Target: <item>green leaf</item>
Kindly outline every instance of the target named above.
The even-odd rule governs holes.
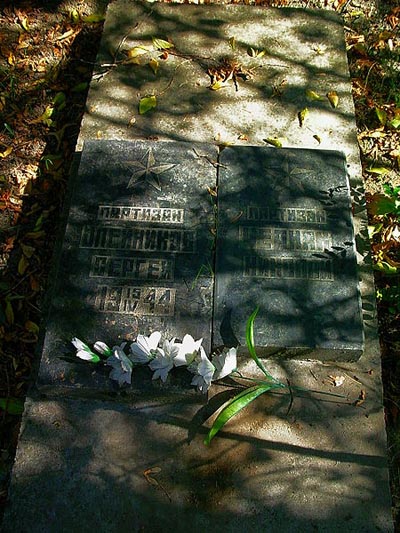
[[[139,105],[139,114],[143,115],[152,109],[156,107],[157,103],[156,97],[157,96],[153,95],[151,96],[145,97],[140,100]]]
[[[393,120],[389,121],[389,123],[388,124],[394,128],[396,128],[396,129],[400,127],[400,118],[394,118]]]
[[[53,100],[53,104],[60,110],[64,109],[66,105],[66,95],[62,92],[58,92],[55,96]]]
[[[373,265],[374,269],[383,273],[386,275],[397,275],[399,272],[398,268],[394,267],[390,265],[386,262],[384,261],[380,261]]]
[[[258,385],[246,389],[230,400],[217,417],[204,441],[204,444],[209,445],[211,441],[214,437],[228,421],[245,407],[259,396],[275,387],[272,385]]]
[[[82,17],[82,19],[83,21],[89,23],[97,23],[101,22],[105,20],[105,15],[103,14],[93,14],[88,16]]]
[[[21,399],[15,398],[0,398],[0,407],[1,409],[9,414],[14,415],[19,415],[23,413],[24,407],[24,403]]]
[[[390,170],[384,167],[375,167],[366,169],[367,171],[367,172],[379,175],[384,175],[390,172]]]
[[[310,100],[323,100],[323,97],[319,95],[319,94],[312,90],[308,89],[306,91],[306,97]]]
[[[18,263],[18,268],[17,266],[18,273],[20,276],[24,275],[25,272],[29,265],[29,261],[22,253],[22,255]]]
[[[74,86],[71,90],[73,93],[77,93],[82,92],[86,90],[88,86],[88,84],[87,82],[83,82]]]
[[[43,114],[39,117],[38,118],[31,121],[32,124],[35,123],[41,122],[48,126],[50,126],[54,123],[51,119],[51,115],[52,117],[54,111],[54,107],[52,106],[47,106]]]
[[[382,186],[383,189],[386,194],[390,196],[394,195],[397,196],[400,194],[400,186],[393,187],[393,185],[386,183],[385,182]]]
[[[377,108],[375,108],[375,110],[377,117],[379,121],[382,125],[385,125],[387,121],[387,114],[384,110]]]
[[[12,138],[13,137],[15,136],[15,132],[14,131],[9,124],[5,122],[4,125],[5,128]]]
[[[253,313],[250,316],[247,322],[246,327],[246,341],[249,352],[252,358],[264,374],[265,376],[274,381],[275,381],[273,377],[269,374],[260,360],[257,355],[255,350],[254,341],[254,322],[260,308],[257,306]]]
[[[169,42],[162,39],[157,38],[153,37],[152,40],[154,48],[158,50],[162,50],[169,49],[174,47],[174,44]]]
[[[396,209],[396,198],[382,194],[377,193],[377,194],[372,195],[368,208],[369,213],[373,215],[385,215],[394,212]]]
[[[382,231],[383,225],[383,223],[378,223],[380,224],[372,225],[368,225],[368,233],[369,239],[371,239],[375,236],[374,235],[378,234]]]
[[[72,9],[70,12],[70,17],[72,22],[75,24],[79,22],[80,18],[79,12],[75,9]]]
[[[274,138],[269,137],[271,138],[263,139],[264,141],[265,142],[277,148],[282,148],[283,144],[282,143],[282,139],[277,137],[272,137]]]

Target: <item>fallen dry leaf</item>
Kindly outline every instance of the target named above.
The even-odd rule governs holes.
[[[306,107],[298,113],[298,118],[300,127],[302,127],[306,119],[309,114],[309,111],[307,107]]]
[[[337,107],[339,103],[339,98],[337,93],[335,92],[337,91],[330,91],[326,95],[330,103],[333,108],[337,108]]]
[[[360,392],[359,396],[355,403],[354,404],[355,406],[359,406],[363,404],[364,403],[366,398],[366,394],[365,390],[362,389]]]

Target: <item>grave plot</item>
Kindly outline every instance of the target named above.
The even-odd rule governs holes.
[[[380,357],[375,324],[371,321],[363,355],[357,362],[363,343],[344,160],[339,154],[301,154],[299,167],[287,151],[257,152],[225,148],[216,167],[215,142],[265,146],[265,138],[292,148],[341,149],[346,155],[352,182],[360,184],[359,162],[341,19],[331,12],[302,10],[270,10],[246,6],[187,6],[119,0],[110,4],[97,65],[107,64],[91,87],[78,150],[84,141],[102,137],[110,143],[89,142],[83,151],[81,168],[72,196],[70,217],[39,376],[39,386],[48,396],[28,399],[17,456],[5,531],[81,530],[118,531],[245,531],[392,531],[384,423],[380,387]],[[168,337],[190,334],[209,339],[212,332],[212,276],[206,270],[213,260],[215,213],[212,192],[220,194],[217,248],[214,333],[215,344],[242,342],[247,309],[260,304],[255,333],[257,345],[271,334],[275,344],[316,348],[353,360],[345,364],[289,359],[267,360],[268,370],[280,380],[304,388],[343,393],[344,403],[298,395],[265,394],[228,422],[208,448],[202,444],[211,422],[205,420],[228,391],[215,383],[211,405],[180,395],[166,402],[149,375],[132,385],[130,401],[103,401],[102,395],[110,390],[109,378],[86,364],[59,358],[73,335],[92,342],[98,338],[110,343],[159,329]],[[120,142],[139,137],[190,143],[179,143]],[[371,273],[364,269],[364,291],[372,294]],[[277,321],[286,312],[289,316],[286,333]],[[337,307],[345,301],[347,329]],[[246,370],[257,371],[254,362],[246,358]],[[139,113],[144,97],[152,108]],[[160,39],[174,46],[160,50]],[[274,297],[263,301],[264,293],[274,291]],[[65,391],[74,398],[54,398]],[[326,95],[337,96],[336,108]],[[322,302],[331,312],[321,314]],[[260,157],[264,169],[254,168]]]
[[[280,356],[296,355],[304,359],[357,360],[363,349],[363,331],[353,228],[345,157],[338,152],[252,147],[228,147],[221,152],[218,185],[218,228],[214,325],[214,344],[245,345],[245,322],[256,307],[260,307],[255,330],[256,345],[266,354],[276,353]]]
[[[204,338],[204,348],[210,350],[212,299],[213,230],[215,223],[211,191],[215,185],[215,170],[213,163],[217,157],[216,148],[200,145],[195,152],[190,144],[178,143],[95,141],[86,143],[75,181],[66,231],[48,324],[38,384],[45,390],[59,387],[76,390],[93,388],[100,393],[109,389],[107,373],[96,372],[94,377],[87,367],[68,361],[71,339],[75,337],[88,342],[103,341],[110,345],[136,339],[137,335],[161,331],[164,338],[183,337],[187,332],[197,339]]]

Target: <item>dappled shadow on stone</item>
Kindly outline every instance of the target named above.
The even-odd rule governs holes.
[[[24,502],[24,512],[14,505],[6,515],[5,531],[60,531],[88,531],[96,528],[100,531],[187,531],[188,523],[193,530],[228,531],[265,531],[268,525],[276,530],[309,532],[311,528],[334,532],[341,527],[349,531],[390,528],[383,510],[386,496],[381,485],[385,483],[385,460],[374,452],[373,435],[369,436],[371,444],[365,446],[366,435],[359,435],[344,446],[340,441],[340,424],[330,419],[313,428],[302,422],[302,411],[296,408],[296,423],[285,421],[279,413],[279,401],[266,397],[236,421],[232,421],[210,447],[203,446],[201,432],[187,445],[187,431],[195,409],[182,402],[178,404],[123,407],[108,403],[75,401],[38,401],[29,406],[29,417],[21,439],[18,459],[12,490],[14,502]],[[324,415],[340,415],[344,407],[335,407]]]
[[[137,59],[143,64],[115,64],[114,68],[98,68],[104,75],[92,85],[88,101],[89,111],[84,121],[81,139],[99,136],[110,139],[151,138],[192,141],[211,141],[263,144],[263,139],[276,136],[285,138],[284,145],[302,147],[319,147],[315,134],[325,149],[341,147],[349,155],[352,166],[355,142],[352,105],[341,21],[334,13],[296,9],[266,9],[241,6],[178,6],[158,4],[151,5],[136,3],[134,9],[110,8],[98,64],[109,64],[115,62],[109,51],[119,49],[130,50],[138,46],[152,47],[152,37],[168,38],[175,46],[167,51],[163,60],[160,52],[151,51]],[[217,69],[223,60],[242,67],[250,73],[246,82],[238,78],[237,88],[232,82],[219,91],[211,91],[207,68]],[[140,98],[151,94],[157,96],[157,107],[142,116],[137,111]],[[340,97],[340,105],[334,110],[324,95],[334,89]],[[310,110],[306,125],[300,129],[297,114],[304,106]],[[152,54],[158,62],[157,75],[153,73],[147,64]],[[321,95],[321,99],[308,100],[306,90],[312,90]],[[251,50],[266,53],[259,57],[250,57]],[[120,62],[125,57],[122,52],[117,58]]]
[[[357,359],[363,351],[363,338],[357,268],[349,196],[344,157],[339,152],[331,152],[251,147],[229,147],[221,151],[218,184],[218,235],[216,249],[216,307],[214,325],[215,344],[220,340],[224,344],[237,338],[245,345],[245,322],[255,308],[260,307],[255,326],[255,344],[276,351],[284,349],[305,358]]]

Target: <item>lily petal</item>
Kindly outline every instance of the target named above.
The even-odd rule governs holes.
[[[148,337],[138,334],[136,341],[132,343],[130,348],[132,354],[131,358],[133,362],[145,364],[149,362],[154,356],[154,352],[157,348],[158,345],[161,338],[161,332],[154,332]]]
[[[94,349],[99,353],[108,357],[112,355],[112,350],[110,349],[108,345],[101,341],[97,341],[94,345]]]
[[[192,363],[196,356],[200,348],[203,338],[196,341],[194,339],[191,335],[187,334],[183,337],[182,343],[177,343],[179,346],[179,351],[178,355],[174,359],[174,365],[178,367],[179,366],[188,365]]]
[[[215,371],[212,380],[216,380],[221,379],[232,373],[237,367],[237,352],[236,348],[231,348],[226,352],[214,357],[212,361],[215,367]]]
[[[100,358],[95,354],[91,352],[89,352],[85,350],[78,350],[78,351],[76,354],[77,357],[83,360],[89,361],[95,363],[99,362],[100,360]]]
[[[83,342],[79,339],[75,337],[71,340],[72,343],[78,351],[82,351],[80,350],[86,351],[91,353],[91,350],[88,345]]]

